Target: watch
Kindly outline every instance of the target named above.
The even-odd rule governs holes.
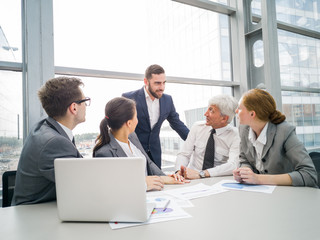
[[[199,172],[200,178],[205,178],[205,172],[204,171],[201,171]]]

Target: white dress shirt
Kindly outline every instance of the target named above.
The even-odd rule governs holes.
[[[153,101],[147,92],[145,87],[144,86],[144,91],[146,98],[146,102],[147,104],[149,117],[151,129],[153,128],[153,127],[158,121],[160,114],[160,108],[159,99],[155,98]]]
[[[131,149],[131,151],[128,144],[120,141],[116,139],[116,140],[119,144],[127,156],[128,157],[141,157],[145,162],[145,167],[146,165],[146,158],[140,150],[129,140],[128,139]],[[147,168],[145,168],[145,174],[147,177]]]
[[[260,134],[258,138],[256,138],[256,135],[252,129],[252,128],[249,129],[249,133],[248,138],[252,143],[255,149],[256,153],[256,169],[261,172],[262,171],[264,171],[264,168],[261,159],[262,161],[262,152],[265,145],[267,141],[267,135],[268,122],[264,127]]]
[[[240,139],[237,127],[233,127],[230,125],[226,125],[228,126],[222,128],[216,129],[216,133],[214,134],[215,152],[214,167],[207,170],[211,177],[215,176],[232,175],[232,171],[238,167],[239,163]],[[206,126],[204,121],[200,122],[197,122],[193,125],[185,142],[181,152],[178,153],[176,161],[176,170],[179,170],[181,165],[185,166],[194,170],[201,171],[202,169],[207,142],[212,128],[211,126]]]
[[[57,122],[62,128],[66,133],[70,140],[72,143],[72,141],[74,137],[71,129],[70,129],[62,124],[58,122]]]

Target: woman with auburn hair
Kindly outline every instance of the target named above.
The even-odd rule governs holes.
[[[122,97],[118,97],[111,100],[106,104],[105,111],[105,116],[100,124],[100,133],[96,141],[96,145],[93,150],[93,157],[140,157],[146,160],[146,178],[147,190],[160,190],[163,188],[163,184],[182,184],[189,181],[180,176],[175,174],[168,176],[166,176],[148,156],[144,150],[137,136],[134,132],[138,122],[137,117],[136,105],[134,101],[130,99]]]
[[[317,174],[312,161],[304,146],[298,139],[295,132],[295,128],[285,121],[286,116],[277,110],[275,101],[269,93],[260,89],[251,89],[243,95],[239,102],[239,105],[236,111],[241,124],[240,129],[240,136],[241,140],[240,147],[240,168],[233,171],[234,179],[240,183],[255,184],[286,185],[317,187]]]

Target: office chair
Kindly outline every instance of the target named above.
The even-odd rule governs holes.
[[[320,189],[320,152],[313,152],[309,153],[309,154],[314,164],[315,168],[317,172],[318,178],[318,186]]]
[[[3,173],[2,178],[2,190],[3,188],[2,195],[2,208],[11,206],[11,203],[14,191],[15,185],[16,171],[7,171]]]

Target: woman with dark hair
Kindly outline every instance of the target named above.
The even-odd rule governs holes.
[[[236,111],[241,124],[246,126],[240,126],[240,136],[241,140],[240,149],[240,168],[233,171],[235,180],[242,183],[254,184],[287,185],[317,187],[317,174],[311,159],[303,144],[297,138],[294,127],[284,121],[286,117],[276,109],[276,103],[272,96],[266,91],[259,89],[252,89],[245,93],[240,100]]]
[[[100,124],[100,133],[96,141],[96,145],[93,150],[93,157],[141,157],[146,160],[146,178],[147,190],[160,190],[163,188],[163,184],[182,184],[189,181],[184,180],[184,178],[178,175],[166,176],[148,156],[144,150],[137,136],[134,132],[138,122],[137,117],[136,105],[133,100],[122,97],[118,97],[111,100],[106,104],[105,111],[105,117]]]

